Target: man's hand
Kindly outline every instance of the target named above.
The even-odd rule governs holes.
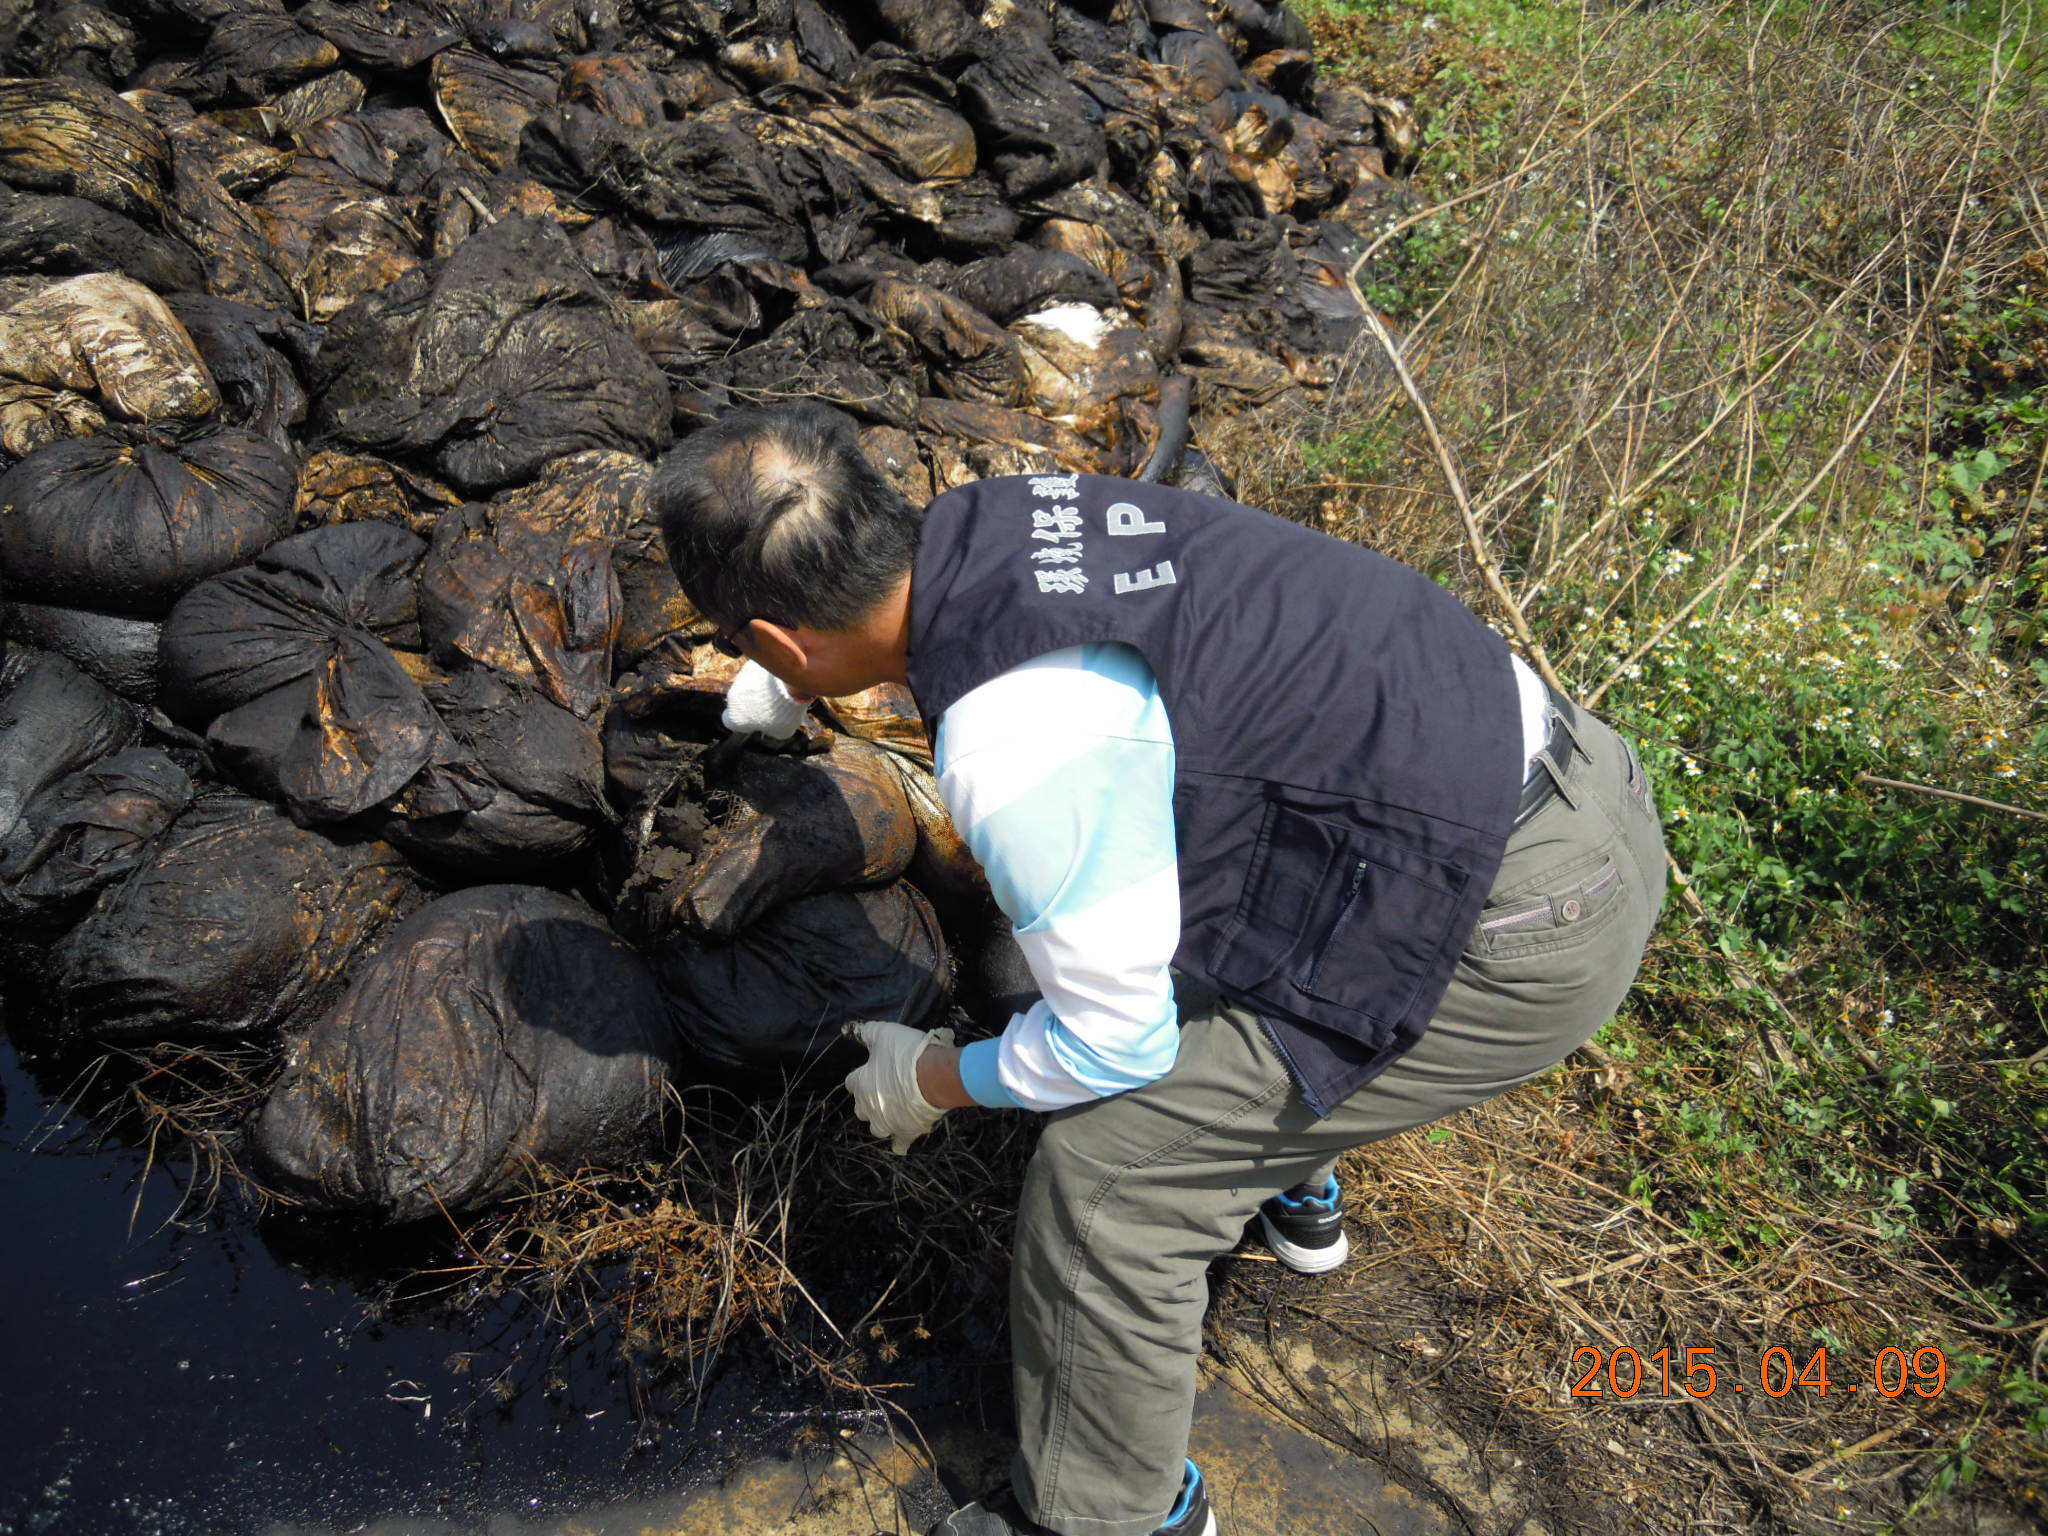
[[[946,1111],[930,1103],[918,1088],[917,1062],[929,1046],[952,1047],[953,1031],[947,1027],[922,1032],[901,1024],[878,1021],[858,1021],[846,1025],[846,1033],[869,1048],[869,1060],[846,1077],[845,1086],[854,1099],[856,1113],[875,1136],[887,1138],[895,1155],[904,1155],[915,1140],[935,1126]]]

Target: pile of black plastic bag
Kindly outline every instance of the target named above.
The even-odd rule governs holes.
[[[536,1166],[603,1166],[657,1145],[668,1086],[714,1070],[776,1074],[829,1053],[849,1018],[935,1019],[963,995],[996,1019],[1026,986],[977,872],[934,797],[923,727],[900,689],[820,703],[797,752],[710,752],[730,673],[667,567],[644,497],[652,464],[672,441],[738,403],[822,399],[852,414],[874,459],[917,501],[979,476],[1026,471],[1137,472],[1169,430],[1162,383],[1188,378],[1199,418],[1314,395],[1360,322],[1346,271],[1413,135],[1400,104],[1318,80],[1303,25],[1281,5],[1221,0],[0,0],[0,918],[59,1046],[269,1045],[278,1076],[246,1130],[249,1169],[304,1207],[408,1219],[502,1197]]]

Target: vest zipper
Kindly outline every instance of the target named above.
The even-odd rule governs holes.
[[[1264,1013],[1254,1010],[1254,1016],[1283,1064],[1306,1105],[1321,1119],[1329,1118],[1331,1111],[1309,1084],[1306,1077],[1281,1039],[1275,1026]]]
[[[1370,860],[1360,859],[1354,862],[1354,866],[1338,911],[1332,918],[1330,926],[1317,950],[1313,953],[1296,983],[1301,990],[1312,991],[1333,943],[1338,927],[1357,897],[1370,864]]]

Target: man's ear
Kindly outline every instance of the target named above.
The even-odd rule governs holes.
[[[747,639],[751,657],[772,672],[781,673],[786,670],[801,672],[808,664],[808,653],[795,631],[769,620],[756,617],[749,623]]]

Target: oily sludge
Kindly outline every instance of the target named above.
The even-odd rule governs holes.
[[[668,1093],[707,1075],[829,1079],[849,1019],[1000,1023],[1031,980],[937,794],[926,728],[901,688],[823,701],[786,751],[728,742],[718,722],[733,671],[667,565],[647,491],[654,461],[728,408],[800,398],[838,406],[890,481],[917,501],[990,474],[1140,471],[1220,491],[1220,468],[1184,443],[1233,412],[1311,409],[1363,320],[1352,275],[1418,141],[1402,104],[1318,75],[1306,27],[1286,6],[1235,0],[74,0],[0,10],[0,917],[50,1003],[50,1050],[234,1050],[269,1063],[242,1166],[289,1203],[403,1221],[505,1197],[540,1168],[628,1161],[660,1148]]]

